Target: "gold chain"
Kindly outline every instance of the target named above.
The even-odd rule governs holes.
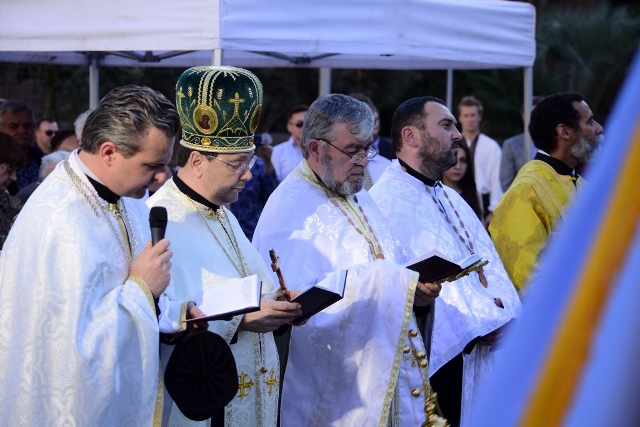
[[[428,185],[424,185],[426,190],[440,211],[444,216],[446,220],[451,226],[461,241],[469,251],[472,254],[474,254],[474,247],[467,230],[458,212],[454,206],[447,193],[443,187],[442,191],[449,204],[453,210],[457,218],[462,229],[467,237],[466,241],[458,229],[452,221],[448,214],[437,198],[435,196]],[[488,287],[488,282],[481,266],[477,271],[478,277],[482,286],[486,288]]]
[[[349,197],[338,195],[332,192],[322,183],[307,171],[296,168],[294,172],[301,176],[304,180],[325,192],[329,200],[347,219],[350,225],[354,227],[355,231],[363,237],[369,246],[372,255],[374,259],[385,259],[381,245],[370,224],[367,217],[358,201],[357,196],[353,195],[353,200],[358,208],[357,211],[349,202]],[[360,226],[356,225],[354,221],[343,207],[344,205],[352,214]],[[303,169],[310,169],[306,160],[303,160]]]
[[[133,232],[133,228],[124,203],[120,197],[113,212],[114,219],[122,221],[124,227],[125,221],[129,226],[128,235],[133,241],[133,247],[128,240],[130,250],[127,250],[121,234],[114,227],[107,214],[109,211],[109,205],[105,200],[104,205],[98,196],[94,193],[93,189],[83,182],[77,174],[72,170],[69,160],[68,156],[63,163],[65,170],[69,176],[73,185],[80,194],[85,198],[93,212],[98,217],[103,216],[107,222],[117,240],[120,247],[127,259],[129,266],[131,266],[134,251],[137,251],[138,245]]]

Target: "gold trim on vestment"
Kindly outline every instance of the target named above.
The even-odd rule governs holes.
[[[413,306],[414,298],[419,276],[417,272],[412,273],[408,288],[407,300],[405,302],[405,306],[401,329],[396,347],[395,355],[393,363],[390,377],[384,399],[381,416],[379,420],[379,427],[386,427],[395,390],[398,380],[400,365],[404,352],[403,352],[407,337],[411,317],[413,313]]]
[[[139,286],[139,287],[143,292],[147,298],[156,315],[160,314],[156,312],[155,299],[147,284],[143,279],[138,276],[134,275],[130,275],[126,280],[131,281]]]

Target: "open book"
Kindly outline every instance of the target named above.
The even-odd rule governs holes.
[[[199,320],[216,320],[227,317],[256,311],[260,310],[260,304],[262,284],[257,275],[253,275],[243,278],[232,279],[223,285],[202,291],[195,301],[197,306],[207,315],[204,318],[192,319],[187,320],[187,322]]]
[[[303,322],[318,312],[333,304],[343,298],[347,274],[348,270],[342,270],[339,272],[332,274],[318,283],[304,288],[298,296],[292,299],[292,302],[300,303],[303,313],[295,318],[292,323],[297,325]]]
[[[463,259],[456,262],[449,259],[437,250],[432,250],[426,254],[406,264],[403,266],[419,273],[419,281],[423,283],[429,282],[433,283],[440,282],[451,282],[472,272],[487,264],[489,261],[483,261],[477,254],[473,254]]]

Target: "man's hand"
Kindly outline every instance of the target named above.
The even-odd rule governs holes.
[[[493,217],[493,212],[488,212],[483,221],[482,221],[485,228],[488,229],[490,223]]]
[[[294,318],[302,313],[300,304],[296,303],[291,303],[284,301],[275,301],[262,298],[261,303],[260,310],[252,313],[245,314],[239,326],[238,331],[247,331],[259,333],[264,333],[274,331],[284,324],[289,324]]]
[[[207,315],[199,309],[194,302],[190,301],[187,305],[186,314],[186,320],[192,319],[204,318]],[[208,321],[205,320],[201,321],[187,322],[187,329],[191,328],[202,329],[208,329]]]
[[[139,277],[146,283],[154,297],[159,297],[164,291],[169,284],[171,276],[170,272],[171,266],[172,251],[168,249],[170,242],[166,239],[161,239],[154,247],[149,240],[144,250],[132,261],[130,269],[130,275],[134,275]]]
[[[480,337],[479,344],[487,346],[492,347],[492,350],[496,350],[500,345],[505,334],[505,332],[510,326],[513,323],[514,319],[511,319],[510,321],[495,330],[484,336]]]
[[[424,307],[432,304],[439,295],[441,289],[441,285],[433,283],[424,283],[418,282],[416,288],[414,301],[414,305],[420,307]]]

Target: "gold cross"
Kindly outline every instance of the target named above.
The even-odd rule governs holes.
[[[416,362],[417,364],[418,358],[413,354],[405,354],[403,357],[405,361],[411,361],[411,365],[412,367],[416,367]]]
[[[250,379],[247,383],[245,380],[247,376],[246,372],[242,372],[239,377],[240,377],[239,387],[240,393],[239,395],[240,399],[245,398],[248,394],[244,392],[246,388],[251,388],[254,384],[252,380]]]
[[[239,97],[239,93],[236,92],[234,98],[228,100],[228,102],[235,104],[234,105],[234,115],[238,115],[239,105],[241,103],[245,102],[245,100],[240,98]]]
[[[273,388],[278,382],[276,378],[274,376],[274,369],[271,369],[270,372],[270,376],[266,381],[267,386],[269,387],[269,392],[268,390],[269,395],[272,395],[273,389]]]

